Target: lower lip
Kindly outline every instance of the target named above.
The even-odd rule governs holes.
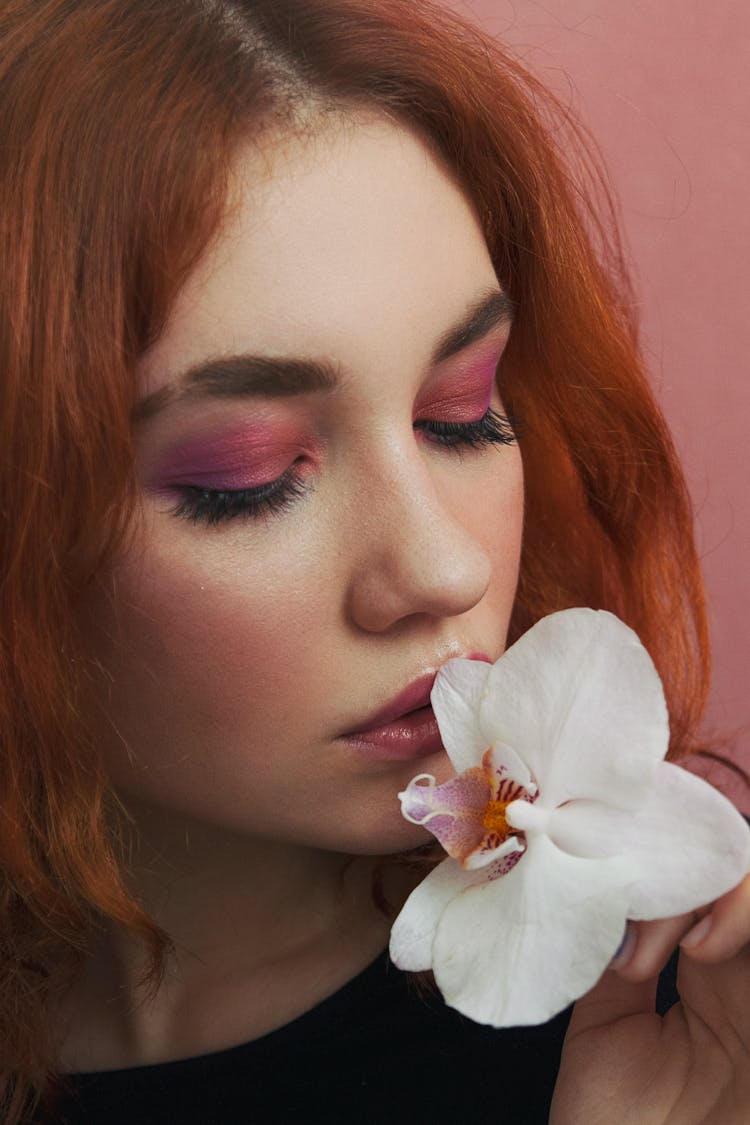
[[[347,736],[346,741],[355,747],[362,756],[375,760],[392,761],[404,761],[418,759],[443,751],[443,746],[432,707],[428,705],[379,727]]]

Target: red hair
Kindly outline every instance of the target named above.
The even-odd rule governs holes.
[[[706,697],[707,631],[689,502],[671,442],[644,375],[621,257],[601,182],[585,155],[571,168],[569,152],[586,152],[577,130],[557,104],[496,43],[424,0],[6,0],[0,18],[0,239],[3,267],[0,277],[0,793],[0,1059],[7,1123],[18,1122],[56,1065],[48,1014],[77,969],[90,925],[109,919],[140,932],[157,961],[167,942],[125,886],[118,814],[87,725],[87,654],[76,633],[77,600],[92,578],[124,543],[136,494],[130,429],[137,359],[158,334],[176,292],[222,222],[229,166],[238,145],[264,128],[305,128],[306,114],[365,106],[409,124],[430,141],[475,204],[501,283],[517,304],[517,317],[499,375],[507,410],[520,420],[527,495],[525,540],[512,637],[550,611],[578,604],[610,608],[637,630],[663,676],[672,719],[673,755],[687,751]],[[595,217],[593,198],[605,201],[604,220]]]

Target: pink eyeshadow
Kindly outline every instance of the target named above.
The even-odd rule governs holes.
[[[483,417],[489,408],[495,385],[495,375],[500,353],[495,346],[489,355],[476,357],[461,367],[447,374],[419,398],[416,407],[416,417],[428,417],[435,420],[465,422],[477,421]]]
[[[303,439],[298,426],[255,426],[223,432],[215,435],[192,438],[179,442],[160,453],[152,463],[144,466],[143,485],[148,491],[164,491],[174,487],[188,485],[215,490],[252,488],[274,480],[289,468],[296,459],[310,449],[310,442]]]

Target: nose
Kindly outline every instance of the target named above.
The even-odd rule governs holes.
[[[492,570],[492,560],[479,540],[465,512],[478,511],[470,504],[463,513],[464,523],[459,516],[460,500],[455,494],[442,495],[422,463],[417,472],[389,473],[387,479],[378,480],[371,477],[356,529],[357,557],[349,590],[349,608],[352,619],[357,626],[370,632],[384,633],[411,616],[422,615],[434,618],[451,617],[467,612],[481,601],[489,586]]]

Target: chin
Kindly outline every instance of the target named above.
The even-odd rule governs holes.
[[[366,810],[361,810],[361,815],[357,823],[352,825],[348,831],[344,828],[342,845],[340,850],[352,855],[385,856],[408,852],[436,842],[433,836],[423,827],[409,823],[390,807],[386,813],[373,812],[369,817]]]

